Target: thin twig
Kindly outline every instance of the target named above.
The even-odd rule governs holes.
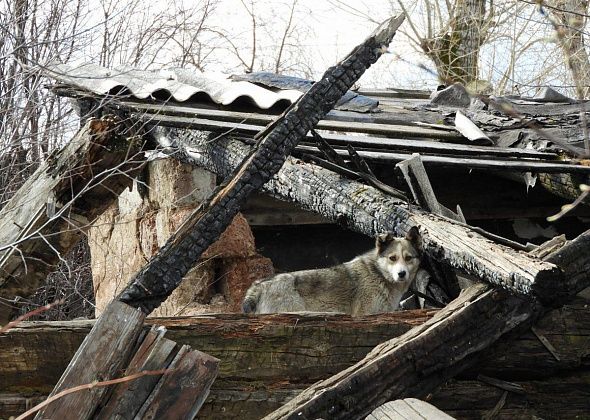
[[[27,411],[16,418],[15,420],[23,420],[48,405],[54,401],[72,393],[87,389],[91,389],[95,387],[102,387],[134,380],[144,376],[153,375],[162,375],[171,371],[173,369],[160,369],[162,370],[144,371],[120,378],[106,381],[89,383],[66,389],[50,397]]]
[[[4,333],[8,331],[18,325],[18,324],[31,317],[37,315],[50,309],[53,307],[64,303],[65,302],[64,298],[51,303],[24,314],[0,328],[0,334]]]

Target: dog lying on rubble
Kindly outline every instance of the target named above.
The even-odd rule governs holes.
[[[410,286],[420,269],[419,236],[417,227],[412,227],[405,238],[398,238],[390,233],[381,234],[376,239],[375,249],[357,257],[350,261],[333,267],[279,274],[268,278],[255,281],[246,293],[242,308],[245,313],[265,313],[309,311],[316,312],[340,312],[356,316],[395,311],[399,308],[400,299]]]

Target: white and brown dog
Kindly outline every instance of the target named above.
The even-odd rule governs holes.
[[[405,238],[396,238],[391,232],[377,236],[375,249],[357,257],[350,261],[330,268],[308,270],[279,274],[268,278],[255,281],[247,292],[242,305],[245,313],[264,313],[309,311],[318,312],[341,312],[356,316],[394,311],[398,309],[401,297],[409,288],[420,268],[419,243],[418,228],[412,227]]]

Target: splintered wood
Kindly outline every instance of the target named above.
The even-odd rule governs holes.
[[[76,413],[76,419],[131,419],[135,418],[172,419],[193,419],[203,403],[218,372],[218,359],[197,351],[192,351],[189,346],[181,346],[163,337],[165,328],[153,328],[145,334],[141,334],[145,315],[140,311],[115,300],[98,321],[78,350],[50,396],[58,395],[62,391],[82,385],[96,383],[93,387],[68,394],[52,402],[36,414],[36,419],[47,419],[71,418],[71,413]],[[100,382],[134,375],[138,378],[119,383],[112,389],[105,386],[100,386]],[[143,371],[148,374],[140,376]]]

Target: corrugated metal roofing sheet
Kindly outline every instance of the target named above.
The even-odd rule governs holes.
[[[46,69],[46,75],[64,84],[100,95],[113,94],[128,94],[138,99],[156,98],[160,99],[165,98],[180,102],[200,99],[204,96],[217,104],[229,105],[240,99],[249,100],[262,109],[268,109],[281,102],[285,102],[284,106],[294,102],[303,94],[299,91],[291,89],[274,91],[245,81],[235,81],[213,74],[204,74],[185,69],[177,68],[162,70],[157,72],[141,70],[129,67],[121,67],[110,69],[92,64],[75,65],[65,64],[53,64]]]

